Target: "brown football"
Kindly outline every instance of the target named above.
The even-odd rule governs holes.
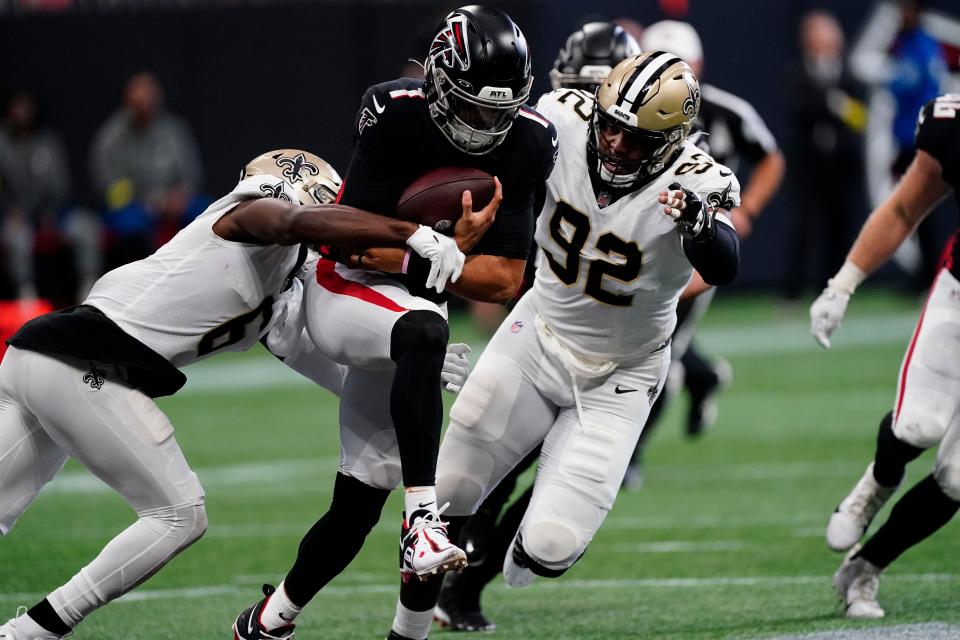
[[[455,225],[462,213],[462,193],[466,190],[471,191],[474,210],[479,210],[488,204],[493,197],[495,186],[491,175],[481,170],[463,167],[441,167],[430,171],[419,177],[404,190],[399,199],[396,208],[397,218],[429,226],[441,233],[452,235]]]

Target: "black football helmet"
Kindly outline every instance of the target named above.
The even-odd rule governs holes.
[[[553,68],[549,73],[553,89],[565,88],[582,89],[593,93],[606,75],[618,64],[624,60],[641,52],[640,47],[632,35],[619,26],[608,22],[591,22],[584,25],[568,37],[566,42],[559,52]]]
[[[481,155],[489,152],[504,140],[521,106],[529,97],[532,81],[530,57],[525,37],[510,17],[504,12],[478,5],[471,5],[454,10],[438,28],[425,62],[425,92],[431,116],[444,135],[456,147],[469,155]]]

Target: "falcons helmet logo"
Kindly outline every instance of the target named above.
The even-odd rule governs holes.
[[[445,66],[452,69],[457,67],[462,71],[467,71],[470,66],[470,59],[466,33],[467,17],[462,15],[454,15],[447,20],[447,27],[439,32],[432,42],[429,55],[435,60],[441,60]]]

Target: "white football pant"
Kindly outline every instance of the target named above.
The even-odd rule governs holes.
[[[945,267],[937,274],[910,344],[907,349],[899,373],[892,428],[897,438],[916,447],[927,448],[940,444],[937,457],[934,475],[945,494],[956,500],[960,500],[960,283]]]
[[[441,445],[438,464],[438,503],[451,502],[447,514],[461,516],[472,515],[489,493],[516,464],[542,441],[543,445],[532,498],[520,528],[526,553],[546,568],[563,570],[571,565],[584,551],[613,504],[633,450],[649,412],[665,381],[670,359],[669,346],[654,353],[622,361],[611,372],[575,382],[569,370],[545,349],[537,330],[535,296],[532,291],[523,297],[492,338],[450,411],[450,424]]]
[[[375,488],[391,490],[402,484],[400,456],[390,410],[390,393],[396,365],[390,357],[392,332],[395,323],[410,310],[432,311],[447,319],[446,307],[410,294],[405,287],[392,278],[376,272],[351,269],[328,260],[319,260],[315,276],[305,280],[306,328],[312,341],[320,352],[334,361],[349,366],[340,395],[340,437],[341,447],[339,471]]]
[[[47,598],[63,621],[72,627],[97,608],[136,587],[204,533],[207,525],[203,491],[196,476],[190,469],[173,434],[173,426],[151,398],[123,383],[115,366],[76,359],[58,359],[39,353],[9,348],[0,365],[0,533],[7,534],[44,485],[62,468],[68,456],[74,457],[124,498],[139,516],[136,522],[111,540],[98,556],[64,585],[51,593]]]

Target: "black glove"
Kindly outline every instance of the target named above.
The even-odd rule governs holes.
[[[684,188],[679,183],[675,182],[668,186],[667,206],[670,210],[668,214],[672,217],[680,229],[683,235],[697,242],[709,241],[715,236],[715,213],[707,208],[702,200],[696,193]],[[677,191],[681,193],[671,193]]]

